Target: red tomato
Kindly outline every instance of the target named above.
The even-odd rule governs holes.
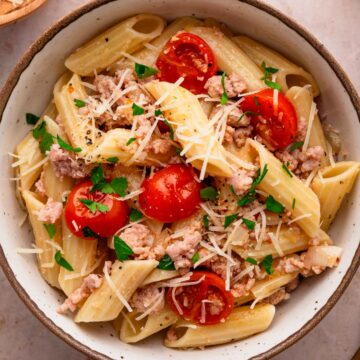
[[[254,127],[257,134],[261,136],[268,146],[273,150],[284,148],[293,142],[297,131],[297,116],[294,108],[291,102],[287,99],[285,95],[280,92],[278,94],[278,110],[274,109],[274,89],[266,89],[249,96],[245,96],[243,101],[240,106],[243,112],[250,112],[248,116],[251,118],[251,122]]]
[[[155,173],[151,178],[145,179],[142,185],[144,192],[140,194],[139,199],[140,205],[144,213],[149,217],[164,222],[174,222],[188,217],[197,211],[200,201],[200,192],[201,186],[195,179],[192,167],[181,164],[175,164],[167,167]]]
[[[197,281],[204,277],[204,279],[199,284],[169,289],[167,295],[167,300],[171,309],[176,313],[185,319],[201,325],[210,325],[218,323],[230,314],[234,305],[234,298],[230,291],[225,291],[225,284],[223,279],[213,273],[202,271],[198,271],[193,273],[189,281]],[[214,304],[222,304],[215,307],[216,311],[211,311],[212,302]],[[180,313],[174,301],[174,296],[176,302],[182,311]],[[203,300],[205,305],[201,305]],[[205,314],[201,313],[205,310]]]
[[[108,237],[113,235],[118,230],[125,225],[128,219],[128,208],[126,203],[120,200],[121,198],[115,194],[109,195],[105,194],[100,191],[90,192],[93,185],[89,179],[80,183],[74,187],[68,197],[65,208],[65,217],[67,225],[73,234],[79,237],[85,238],[83,231],[84,227],[88,227],[94,232],[101,237]],[[108,206],[108,211],[104,212],[97,210],[94,214],[89,210],[87,206],[80,201],[82,199],[87,199]]]
[[[207,80],[212,76],[216,74],[217,68],[215,57],[212,51],[206,42],[199,37],[193,34],[185,32],[181,32],[170,39],[157,59],[156,65],[159,71],[157,76],[160,80],[175,83],[180,77],[184,77],[185,79],[181,86],[196,94],[204,93],[204,86]]]

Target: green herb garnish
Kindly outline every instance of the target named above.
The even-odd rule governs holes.
[[[174,140],[174,131],[173,127],[170,123],[165,117],[163,113],[160,109],[156,109],[155,112],[155,116],[162,116],[163,118],[164,123],[169,127],[170,135],[171,140]]]
[[[111,157],[107,158],[107,161],[113,164],[114,164],[118,163],[119,159],[118,157]]]
[[[273,89],[279,90],[283,90],[282,89],[281,85],[277,83],[270,80],[272,74],[274,74],[278,72],[280,70],[272,67],[266,67],[265,61],[264,63],[263,61],[261,65],[263,72],[264,70],[264,76],[260,79],[265,81],[263,82],[268,86]]]
[[[97,211],[102,212],[100,213],[105,213],[109,211],[109,207],[107,205],[93,201],[89,199],[80,199],[80,202],[84,204],[93,214]]]
[[[262,260],[262,264],[267,274],[271,275],[274,271],[273,266],[272,268],[273,259],[272,255],[268,255]]]
[[[193,256],[191,260],[193,264],[194,263],[195,264],[198,260],[199,262],[200,256],[199,252],[196,252]]]
[[[295,197],[294,199],[293,197],[292,205],[292,209],[295,209],[296,201]]]
[[[150,67],[147,66],[143,64],[135,63],[135,71],[137,75],[140,79],[143,79],[154,75],[158,73],[158,70],[154,68]]]
[[[282,89],[281,85],[279,83],[271,81],[272,80],[265,79],[264,82],[267,86],[275,90],[277,90],[281,91]]]
[[[229,99],[226,91],[225,84],[225,78],[226,74],[227,73],[223,72],[221,78],[221,83],[223,90],[223,91],[220,102],[222,106],[227,104]]]
[[[119,260],[122,261],[128,260],[129,256],[133,255],[134,253],[132,249],[126,244],[127,243],[117,236],[115,236],[114,239],[114,246],[116,255]]]
[[[256,259],[249,257],[248,257],[244,260],[254,265],[257,265],[258,263]]]
[[[231,215],[225,216],[224,227],[225,230],[229,225],[235,221],[238,215],[239,214],[233,214]]]
[[[243,223],[247,226],[248,229],[253,230],[254,230],[255,226],[256,223],[254,223],[256,222],[245,218],[242,218]]]
[[[54,143],[52,135],[46,131],[46,122],[42,121],[37,127],[32,130],[33,137],[38,140],[39,140],[39,147],[41,152],[44,153],[47,151],[49,151],[53,143]]]
[[[141,107],[134,103],[133,102],[132,108],[134,117],[135,116],[144,114],[145,110]]]
[[[293,176],[292,172],[288,169],[287,165],[283,164],[282,163],[282,167],[288,175],[292,178]]]
[[[93,238],[101,240],[103,240],[103,238],[93,231],[90,227],[87,226],[82,229],[83,236],[86,238]]]
[[[77,153],[82,151],[83,150],[79,147],[75,148],[71,146],[71,145],[67,143],[58,135],[57,136],[57,141],[60,147],[70,152],[74,152]]]
[[[303,141],[299,141],[301,142],[296,142],[292,143],[292,144],[289,149],[291,151],[293,151],[297,149],[302,147],[304,143]]]
[[[74,270],[70,264],[62,257],[61,252],[60,250],[56,252],[54,258],[57,264],[62,267],[68,270],[69,271],[74,271]]]
[[[140,220],[143,216],[143,214],[138,210],[134,208],[132,208],[129,216],[131,222],[134,222]]]
[[[74,99],[74,103],[76,107],[81,108],[86,106],[86,102],[82,100],[78,99]]]
[[[135,140],[136,142],[136,137],[132,137],[131,139],[130,137],[126,144],[126,146],[127,146],[131,145]]]
[[[177,155],[180,155],[182,150],[181,148],[175,147],[175,151]]]
[[[275,213],[283,213],[284,209],[284,206],[273,198],[270,194],[266,199],[266,210],[268,210]]]
[[[175,270],[175,266],[171,258],[168,254],[165,254],[161,259],[158,264],[157,268],[163,270]]]
[[[209,220],[208,215],[204,215],[203,217],[203,221],[205,229],[208,230],[209,230]]]
[[[200,190],[200,197],[204,200],[214,200],[218,197],[218,193],[216,189],[214,187],[210,186],[208,187],[206,187]]]
[[[56,226],[53,224],[43,224],[51,240],[52,239],[53,239],[56,233]]]
[[[35,125],[40,118],[40,117],[31,113],[26,113],[26,120],[27,124],[31,125]]]

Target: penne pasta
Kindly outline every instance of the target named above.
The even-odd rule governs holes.
[[[167,307],[166,307],[158,313],[152,314],[154,315],[149,315],[144,318],[140,320],[136,320],[136,317],[140,314],[135,312],[126,314],[127,319],[122,321],[122,322],[119,334],[122,341],[126,343],[135,343],[140,341],[154,334],[163,330],[172,325],[178,321],[178,316],[171,310]]]
[[[180,275],[178,271],[174,270],[168,270],[154,269],[149,275],[149,276],[145,278],[141,285],[142,287],[149,284],[167,280],[174,278]]]
[[[104,32],[77,50],[66,59],[65,66],[76,74],[83,76],[89,76],[94,75],[94,72],[100,72],[122,58],[124,53],[132,53],[142,47],[143,44],[152,40],[161,34],[165,26],[165,21],[157,15],[143,14],[125,20]]]
[[[68,296],[81,286],[84,278],[90,273],[88,269],[95,270],[93,267],[96,262],[98,241],[95,239],[83,239],[75,236],[69,229],[63,216],[62,225],[62,240],[64,257],[71,265],[74,271],[70,271],[63,267],[60,268],[59,277],[59,284],[64,293]]]
[[[264,331],[270,326],[275,314],[275,306],[266,304],[256,305],[252,310],[247,306],[235,308],[225,322],[214,325],[204,326],[189,326],[189,322],[181,321],[172,326],[170,330],[178,340],[165,338],[165,346],[172,348],[181,348],[200,347],[221,344],[236,340],[242,339],[260,332]]]
[[[55,262],[54,257],[57,250],[49,242],[50,238],[48,233],[44,226],[44,223],[38,220],[37,214],[45,205],[38,199],[35,194],[30,191],[23,191],[22,193],[28,212],[34,235],[36,247],[43,251],[37,255],[38,265],[41,274],[46,281],[52,286],[60,288],[58,278],[60,269],[58,264]],[[56,228],[56,233],[53,240],[55,244],[61,245],[61,226],[58,224]]]
[[[122,263],[118,260],[113,263],[111,270],[111,274],[109,279],[104,278],[102,285],[98,289],[93,292],[80,309],[75,318],[75,322],[97,322],[114,320],[120,313],[131,296],[153,269],[157,266],[158,262],[154,260],[130,260]]]
[[[314,97],[318,96],[320,92],[317,82],[312,75],[277,52],[254,40],[246,36],[234,36],[232,39],[252,61],[260,67],[263,62],[269,67],[273,67],[279,70],[276,74],[276,81],[282,86],[282,90],[286,93],[288,89],[294,86],[300,86],[311,85],[311,90]]]
[[[254,91],[262,89],[266,87],[265,85],[261,80],[263,73],[248,55],[242,50],[229,38],[224,35],[218,28],[200,27],[191,27],[189,31],[199,36],[207,42],[214,54],[219,68],[228,74],[236,73],[242,76],[247,86],[248,91]]]
[[[170,110],[164,110],[166,118],[173,123],[176,131],[176,135],[183,147],[188,147],[189,149],[185,155],[189,161],[193,166],[201,171],[200,177],[203,177],[206,172],[213,176],[231,176],[231,170],[225,158],[225,150],[216,138],[213,128],[209,126],[208,120],[202,109],[198,100],[195,96],[185,89],[166,82],[158,82],[154,81],[146,85],[147,90],[160,102],[162,107],[175,106]],[[191,143],[184,139],[193,137],[195,142]],[[163,94],[168,94],[167,98]]]
[[[319,199],[321,207],[321,227],[323,230],[327,230],[334,219],[346,194],[348,194],[352,190],[355,181],[359,173],[360,167],[359,162],[347,161],[335,163],[335,166],[328,166],[320,170],[318,175],[314,179],[311,186],[314,192],[315,192]]]

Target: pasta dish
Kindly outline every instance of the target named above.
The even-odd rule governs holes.
[[[51,102],[41,116],[26,112],[26,122],[34,127],[16,147],[13,163],[18,199],[26,209],[34,235],[34,244],[16,249],[19,254],[36,254],[39,271],[48,284],[61,290],[66,298],[57,313],[74,317],[76,324],[111,321],[122,342],[135,343],[165,329],[165,346],[175,348],[203,347],[235,341],[269,329],[275,314],[275,306],[288,300],[303,278],[317,275],[338,265],[342,251],[327,233],[345,196],[351,191],[360,168],[358,162],[345,160],[338,130],[320,119],[315,99],[321,93],[315,79],[310,73],[270,48],[246,36],[233,34],[226,26],[212,19],[179,18],[169,24],[157,15],[141,14],[122,21],[79,48],[65,60],[66,71],[55,84]]]

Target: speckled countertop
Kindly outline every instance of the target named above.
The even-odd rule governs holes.
[[[342,65],[360,93],[360,40],[359,36],[360,10],[360,0],[264,0],[299,22],[313,33],[332,53]],[[87,358],[71,348],[51,333],[34,317],[17,296],[0,270],[0,360],[81,360]],[[274,358],[278,360],[320,360],[350,360],[360,345],[360,272],[358,271],[351,284],[335,307],[319,325],[295,345]],[[21,22],[0,29],[0,86],[2,86],[9,73],[21,55],[36,38],[55,21],[75,8],[88,2],[88,0],[49,0],[47,4],[31,17]]]

